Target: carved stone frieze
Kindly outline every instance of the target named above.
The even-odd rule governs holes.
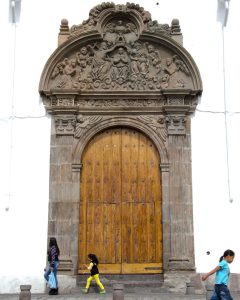
[[[104,120],[111,119],[112,117],[100,115],[96,115],[92,116],[79,114],[77,117],[74,115],[54,115],[56,135],[74,135],[75,138],[80,138],[84,135],[86,131],[94,127],[98,126],[99,123]],[[132,119],[136,119],[145,124],[151,127],[161,139],[164,142],[166,142],[168,135],[186,135],[186,116],[182,115],[140,115],[142,116],[131,117]]]
[[[132,107],[142,107],[146,108],[155,107],[161,107],[164,105],[165,99],[164,97],[159,97],[159,99],[150,99],[152,98],[146,99],[81,99],[77,101],[77,103],[79,107],[79,109],[84,108],[90,109],[93,108],[111,108]]]
[[[80,94],[76,91],[75,93],[66,91],[66,94],[62,91],[59,93],[56,91],[43,99],[44,105],[48,113],[52,113],[55,115],[64,114],[69,115],[73,114],[75,115],[79,114],[82,110],[87,111],[93,111],[104,115],[110,111],[115,111],[121,114],[133,110],[140,109],[146,113],[149,111],[162,112],[166,115],[176,114],[188,115],[192,113],[195,109],[197,102],[194,95],[192,95],[187,92],[180,94],[171,94],[167,93],[160,94],[153,93],[147,97],[145,94],[138,93],[131,95],[125,94],[118,97],[110,95],[105,95]]]
[[[166,121],[167,121],[165,116],[147,115],[144,115],[137,117],[140,121],[154,129],[154,130],[162,140],[164,142],[166,142],[167,136],[167,130]]]
[[[75,131],[76,123],[76,116],[72,115],[55,115],[54,118],[55,123],[55,127],[56,135],[74,135]]]
[[[131,44],[127,44],[124,37],[119,34],[113,38],[119,41],[112,43],[108,43],[105,41],[87,44],[74,53],[58,62],[51,75],[51,79],[49,84],[51,89],[68,89],[88,91],[95,90],[125,90],[130,91],[143,90],[159,90],[173,88],[192,88],[192,82],[189,71],[186,65],[177,55],[170,52],[165,48],[154,43],[137,41]]]

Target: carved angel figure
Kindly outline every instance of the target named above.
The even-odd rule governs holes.
[[[94,124],[98,122],[102,119],[102,116],[84,116],[81,114],[80,113],[77,117],[77,122],[76,126],[75,137],[79,138],[83,132],[83,131],[88,129],[92,127],[93,125]]]
[[[91,46],[89,46],[89,48],[94,55],[92,63],[92,75],[93,79],[97,79],[102,80],[109,76],[109,74],[108,72],[111,66],[111,60],[107,53],[111,52],[114,48],[113,46],[111,49],[108,49],[107,44],[106,42],[102,42],[100,45],[99,49],[95,50],[95,48]]]

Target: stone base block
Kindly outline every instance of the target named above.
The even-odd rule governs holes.
[[[192,283],[192,279],[196,276],[196,273],[191,271],[169,271],[164,274],[164,280],[163,287],[167,289],[169,292],[186,294],[186,284],[188,283]]]
[[[70,293],[76,289],[76,276],[68,275],[58,275],[58,281],[59,289],[61,292],[62,293]]]

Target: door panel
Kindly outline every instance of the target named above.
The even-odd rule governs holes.
[[[79,272],[83,263],[87,263],[87,253],[96,253],[101,263],[100,267],[102,273],[162,273],[162,239],[161,216],[161,189],[158,152],[150,140],[138,131],[124,128],[114,128],[105,131],[94,137],[85,149],[82,160],[83,164],[81,180],[80,220],[79,237]]]

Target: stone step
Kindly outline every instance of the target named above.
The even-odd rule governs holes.
[[[105,274],[101,274],[100,279],[104,286],[109,287],[113,287],[114,284],[123,284],[125,289],[128,288],[140,287],[144,287],[161,288],[161,287],[163,283],[163,275],[161,274],[145,274],[131,275],[127,274],[121,275],[117,275],[113,274],[109,275]],[[85,285],[86,281],[89,276],[89,274],[83,274],[77,276],[77,286],[81,286]]]

